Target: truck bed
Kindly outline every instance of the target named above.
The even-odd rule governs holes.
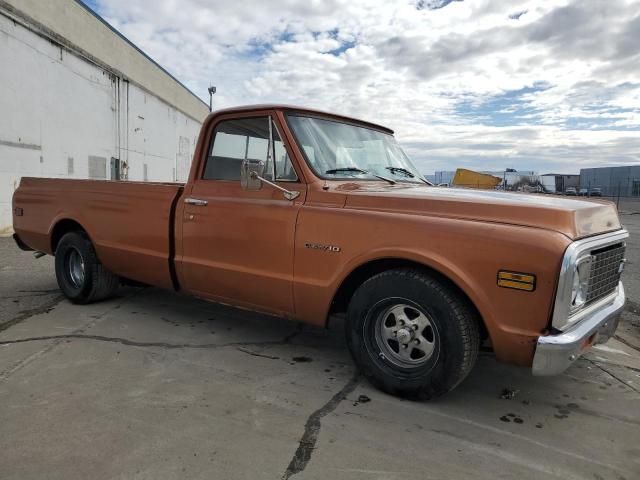
[[[63,228],[74,222],[82,226],[90,236],[100,261],[110,270],[124,277],[142,282],[170,288],[174,286],[173,260],[175,245],[174,216],[176,203],[184,188],[184,184],[61,179],[23,177],[14,197],[14,229],[21,240],[31,248],[51,254]]]

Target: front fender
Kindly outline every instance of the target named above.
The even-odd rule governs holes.
[[[531,363],[536,338],[547,328],[552,306],[562,254],[571,240],[559,233],[537,228],[437,217],[420,217],[395,213],[313,208],[301,213],[295,241],[294,289],[296,313],[299,318],[320,325],[324,325],[332,302],[343,281],[357,268],[370,262],[386,258],[402,259],[431,268],[447,277],[467,295],[482,316],[498,358],[513,363],[526,365]],[[536,276],[536,290],[531,292],[502,288],[497,285],[498,270],[532,273]],[[340,247],[339,252],[306,248],[309,242]]]
[[[333,299],[343,283],[353,272],[370,264],[385,260],[398,260],[412,262],[418,266],[422,266],[437,272],[446,277],[460,289],[464,292],[478,310],[483,318],[491,318],[490,301],[485,292],[478,284],[478,279],[472,276],[460,266],[437,252],[414,249],[380,248],[365,253],[350,260],[345,266],[338,277],[338,281],[334,283],[335,289],[332,296]]]

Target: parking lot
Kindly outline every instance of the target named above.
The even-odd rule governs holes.
[[[18,251],[10,238],[0,238],[0,476],[4,479],[59,478],[89,478],[354,479],[542,478],[631,480],[640,477],[640,215],[623,213],[622,220],[630,231],[625,278],[629,302],[617,336],[605,345],[596,347],[560,377],[533,378],[528,370],[499,364],[485,351],[469,378],[449,396],[427,403],[406,401],[378,392],[358,376],[349,358],[339,320],[326,330],[219,306],[152,288],[122,288],[116,299],[87,306],[74,306],[62,298],[57,289],[51,256],[36,261],[30,253]]]

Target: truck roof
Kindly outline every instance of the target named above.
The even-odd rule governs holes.
[[[233,113],[260,110],[279,110],[291,112],[296,112],[310,114],[313,116],[319,116],[341,121],[345,121],[349,123],[354,123],[379,130],[391,134],[395,133],[392,129],[375,123],[356,118],[316,109],[292,105],[282,104],[255,104],[251,105],[232,107],[213,111],[210,115],[217,115],[223,113]]]

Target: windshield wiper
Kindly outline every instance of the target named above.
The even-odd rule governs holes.
[[[402,167],[401,167],[387,166],[389,167],[384,167],[389,170],[393,173],[399,172],[410,178],[415,178],[415,174],[414,174],[410,171],[409,170]],[[431,186],[433,186],[433,184],[420,176],[419,175],[418,179],[427,184]]]
[[[325,171],[326,174],[332,174],[344,172],[354,172],[366,174],[370,173],[366,171],[356,167],[344,167],[342,168],[338,168],[330,169]]]
[[[371,175],[377,178],[388,182],[393,185],[396,183],[394,180],[378,175],[356,167],[344,167],[340,168],[336,168],[327,170],[326,169],[325,174],[332,174],[344,172],[349,172],[366,174]]]
[[[385,167],[385,168],[393,173],[399,172],[404,174],[408,177],[413,178],[415,177],[415,175],[407,169],[402,167],[389,166]]]

